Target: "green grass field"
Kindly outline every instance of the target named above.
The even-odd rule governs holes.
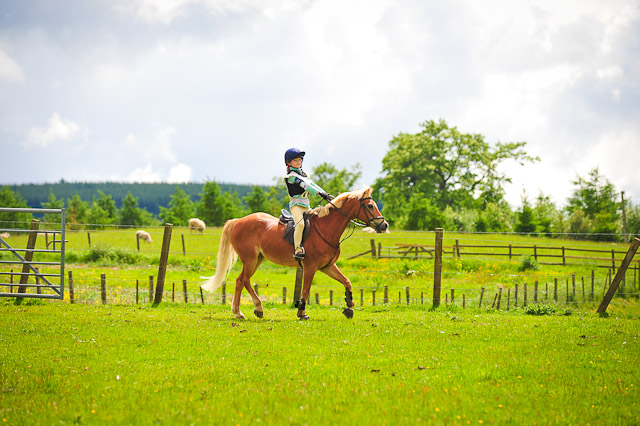
[[[637,317],[613,316],[604,319],[591,314],[533,316],[518,310],[503,312],[445,307],[432,311],[416,306],[359,307],[353,320],[344,319],[337,307],[313,307],[311,321],[295,321],[293,309],[277,304],[266,305],[265,319],[232,320],[226,307],[216,305],[164,304],[158,307],[123,305],[76,305],[30,301],[17,306],[6,300],[0,302],[0,421],[6,425],[39,424],[315,424],[637,424],[640,420],[640,375],[638,371],[640,322]]]
[[[343,286],[318,273],[311,292],[321,300],[307,308],[311,321],[297,321],[291,302],[296,270],[265,263],[252,280],[265,300],[265,319],[254,318],[250,299],[242,299],[247,321],[235,320],[229,309],[230,295],[223,307],[220,294],[206,296],[202,305],[198,285],[202,275],[213,275],[220,229],[208,229],[204,235],[192,235],[183,229],[174,229],[163,303],[153,309],[149,302],[149,277],[157,274],[163,229],[151,229],[154,242],[137,250],[133,230],[91,231],[92,248],[85,232],[68,232],[68,269],[73,273],[76,301],[49,301],[0,299],[0,422],[9,425],[34,424],[376,424],[636,424],[640,422],[638,359],[640,324],[636,276],[628,276],[625,293],[615,298],[605,318],[594,314],[607,282],[605,272],[588,263],[569,266],[537,265],[537,269],[518,271],[523,259],[488,256],[453,258],[451,250],[443,263],[442,306],[432,310],[433,259],[372,259],[369,254],[348,261],[348,257],[369,250],[371,237],[387,248],[399,243],[433,244],[435,234],[404,232],[373,236],[359,232],[344,242],[340,267],[353,282],[356,305],[355,317],[348,321],[342,314]],[[559,244],[626,249],[622,246],[510,235],[445,234],[445,248],[469,240],[526,245]],[[108,279],[107,304],[100,304],[100,275]],[[490,308],[499,288],[504,289],[501,311]],[[187,280],[189,302],[184,304],[181,281]],[[547,288],[559,282],[558,303]],[[11,239],[16,248],[27,244],[24,236]],[[590,298],[591,270],[595,270],[595,294]],[[538,303],[534,303],[533,285],[539,281]],[[478,307],[480,288],[486,288],[482,308]],[[389,304],[382,304],[384,287],[389,289]],[[232,283],[240,268],[237,264],[227,280]],[[287,304],[282,303],[282,287],[287,287]],[[528,305],[524,307],[524,285],[528,286]],[[135,303],[136,280],[140,289],[139,304]],[[519,289],[518,307],[514,307],[516,284]],[[407,286],[411,293],[410,305],[405,302]],[[455,303],[451,303],[451,290],[455,290]]]

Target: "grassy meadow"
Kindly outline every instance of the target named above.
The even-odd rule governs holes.
[[[105,305],[68,304],[30,301],[19,306],[0,300],[0,422],[9,425],[48,424],[291,424],[295,425],[342,424],[636,424],[640,419],[640,375],[636,365],[640,355],[640,320],[626,316],[598,317],[592,314],[528,316],[523,309],[497,312],[448,306],[431,311],[415,306],[364,307],[349,321],[334,307],[314,307],[312,321],[294,321],[291,309],[280,304],[266,304],[265,319],[232,320],[227,309],[221,305],[163,304],[158,307],[113,304]]]
[[[134,230],[91,231],[91,248],[86,231],[67,232],[67,270],[73,273],[76,302],[54,301],[0,299],[0,425],[52,424],[291,424],[298,425],[339,424],[637,424],[640,420],[638,369],[640,324],[636,277],[629,274],[624,293],[615,298],[604,318],[594,314],[606,282],[606,270],[587,262],[570,266],[535,264],[519,255],[508,258],[491,254],[453,258],[452,246],[469,244],[557,245],[599,247],[624,251],[626,246],[513,235],[445,234],[444,247],[442,306],[432,310],[433,258],[347,258],[370,249],[372,237],[384,250],[401,243],[433,245],[435,233],[403,232],[372,236],[358,230],[342,244],[341,270],[352,280],[356,302],[355,318],[348,320],[340,313],[344,304],[343,286],[318,273],[312,291],[320,300],[307,308],[311,321],[298,321],[291,304],[296,271],[265,262],[253,279],[265,301],[265,319],[254,318],[249,298],[241,301],[247,320],[236,320],[218,295],[205,295],[203,306],[198,286],[202,276],[213,275],[220,229],[208,229],[204,235],[191,234],[183,228],[174,228],[163,303],[152,308],[148,299],[149,276],[157,276],[163,228],[152,228],[153,243],[136,245]],[[100,304],[100,275],[107,279],[107,304]],[[501,310],[490,307],[499,287],[503,289]],[[559,281],[559,301],[543,287]],[[25,247],[27,238],[11,236],[13,247]],[[188,303],[183,300],[182,281],[188,281]],[[540,285],[537,304],[531,289],[537,280]],[[592,269],[595,276],[593,301],[589,296]],[[389,288],[389,303],[383,304],[383,288]],[[233,283],[240,264],[231,271],[228,281]],[[486,288],[483,305],[479,307],[480,288]],[[287,287],[287,304],[282,304],[282,287]],[[528,285],[528,304],[524,306],[524,284]],[[140,290],[138,305],[135,301],[136,281]],[[410,304],[406,301],[406,288],[411,289]],[[516,284],[520,291],[517,308],[515,298]],[[576,281],[577,292],[574,298],[572,276]],[[588,291],[582,296],[582,277]]]

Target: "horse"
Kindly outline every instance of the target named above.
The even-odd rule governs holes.
[[[340,238],[351,221],[360,221],[373,228],[379,233],[386,232],[389,226],[371,196],[372,188],[368,187],[362,190],[342,193],[331,202],[310,211],[310,232],[305,244],[306,256],[299,262],[304,271],[301,299],[297,303],[297,316],[301,319],[310,319],[305,310],[314,276],[318,270],[344,285],[346,306],[342,313],[348,318],[352,318],[354,305],[351,282],[339,269],[336,263],[340,255]],[[244,266],[236,281],[235,292],[231,308],[236,317],[241,319],[245,318],[240,309],[241,294],[244,287],[251,296],[254,306],[254,314],[259,318],[263,318],[263,307],[260,299],[249,281],[265,258],[278,265],[296,267],[300,264],[293,256],[293,247],[283,238],[285,226],[275,217],[266,213],[258,212],[240,218],[228,220],[224,225],[220,242],[215,274],[200,286],[204,291],[213,292],[221,286],[228,272],[239,258]]]
[[[206,229],[206,225],[204,221],[200,219],[196,218],[192,218],[187,222],[189,222],[190,232],[193,232],[194,229],[202,234],[205,229]]]

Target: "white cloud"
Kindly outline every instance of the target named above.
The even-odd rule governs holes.
[[[4,81],[9,83],[22,84],[25,82],[25,79],[23,71],[19,64],[12,58],[0,47],[0,82]]]
[[[82,132],[82,128],[72,120],[64,119],[55,111],[49,121],[47,128],[34,127],[29,131],[25,145],[35,145],[45,147],[55,142],[72,140]]]
[[[133,182],[146,182],[144,183],[153,182],[158,182],[162,180],[159,172],[153,171],[151,163],[149,163],[143,168],[137,168],[127,175],[126,181]]]
[[[183,163],[179,163],[171,168],[168,175],[167,182],[172,183],[184,183],[192,181],[192,171],[191,167]]]

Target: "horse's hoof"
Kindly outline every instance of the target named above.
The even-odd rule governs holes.
[[[303,315],[298,315],[298,318],[301,320],[308,320],[311,318],[307,315],[305,314]]]
[[[263,311],[254,310],[254,314],[259,318],[263,318]]]
[[[345,308],[342,312],[345,316],[345,317],[349,319],[353,318],[354,313],[353,309],[347,308]]]

